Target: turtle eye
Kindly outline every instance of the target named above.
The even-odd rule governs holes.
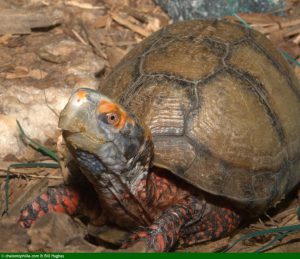
[[[120,117],[118,113],[110,112],[112,113],[107,113],[106,116],[106,120],[107,124],[109,124],[115,126],[119,123],[120,119]]]

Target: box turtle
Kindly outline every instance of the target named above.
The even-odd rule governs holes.
[[[108,221],[131,231],[132,235],[124,242],[123,247],[139,242],[144,242],[150,251],[166,251],[222,237],[229,234],[238,227],[243,218],[257,216],[276,204],[300,182],[300,85],[288,63],[265,36],[244,26],[223,21],[205,21],[195,20],[172,24],[155,33],[136,46],[114,69],[97,91],[89,89],[79,89],[72,96],[61,114],[59,124],[63,131],[63,136],[70,151],[85,177],[92,183],[103,213]],[[58,187],[43,194],[21,212],[20,223],[27,228],[38,218],[52,210],[75,214],[82,197],[71,187]]]

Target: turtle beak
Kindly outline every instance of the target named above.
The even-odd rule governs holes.
[[[96,153],[99,148],[99,145],[106,143],[105,136],[101,129],[96,125],[97,121],[96,117],[95,110],[98,104],[102,97],[101,94],[91,89],[87,89],[83,88],[78,90],[74,93],[73,93],[64,109],[63,110],[60,115],[59,122],[58,126],[63,130],[63,135],[67,143],[71,145],[75,149],[83,149],[92,153]]]

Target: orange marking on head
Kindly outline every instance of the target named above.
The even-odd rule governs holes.
[[[119,109],[118,105],[107,100],[101,100],[99,104],[98,109],[99,113],[106,113],[115,112],[119,112],[120,109]]]
[[[107,100],[102,100],[99,104],[98,108],[98,112],[101,113],[107,114],[108,113],[116,113],[118,114],[120,118],[118,124],[115,126],[119,129],[123,128],[126,122],[127,121],[131,123],[133,123],[132,119],[128,117],[127,113],[118,105],[112,102],[110,102]]]
[[[76,94],[76,96],[77,96],[79,100],[86,98],[87,93],[85,93],[87,92],[83,90],[79,90]]]

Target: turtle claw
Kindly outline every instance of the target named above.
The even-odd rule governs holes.
[[[168,250],[167,246],[167,242],[168,243],[164,236],[162,231],[141,231],[139,232],[134,233],[122,244],[121,248],[124,249],[130,250],[130,251],[135,247],[141,248],[141,245],[144,244],[145,246],[145,251],[143,252],[163,252]]]
[[[136,232],[132,234],[130,234],[130,235],[122,244],[121,248],[126,249],[133,246],[138,242],[142,240],[145,240],[149,238],[149,235],[147,231],[138,231],[140,232]]]

